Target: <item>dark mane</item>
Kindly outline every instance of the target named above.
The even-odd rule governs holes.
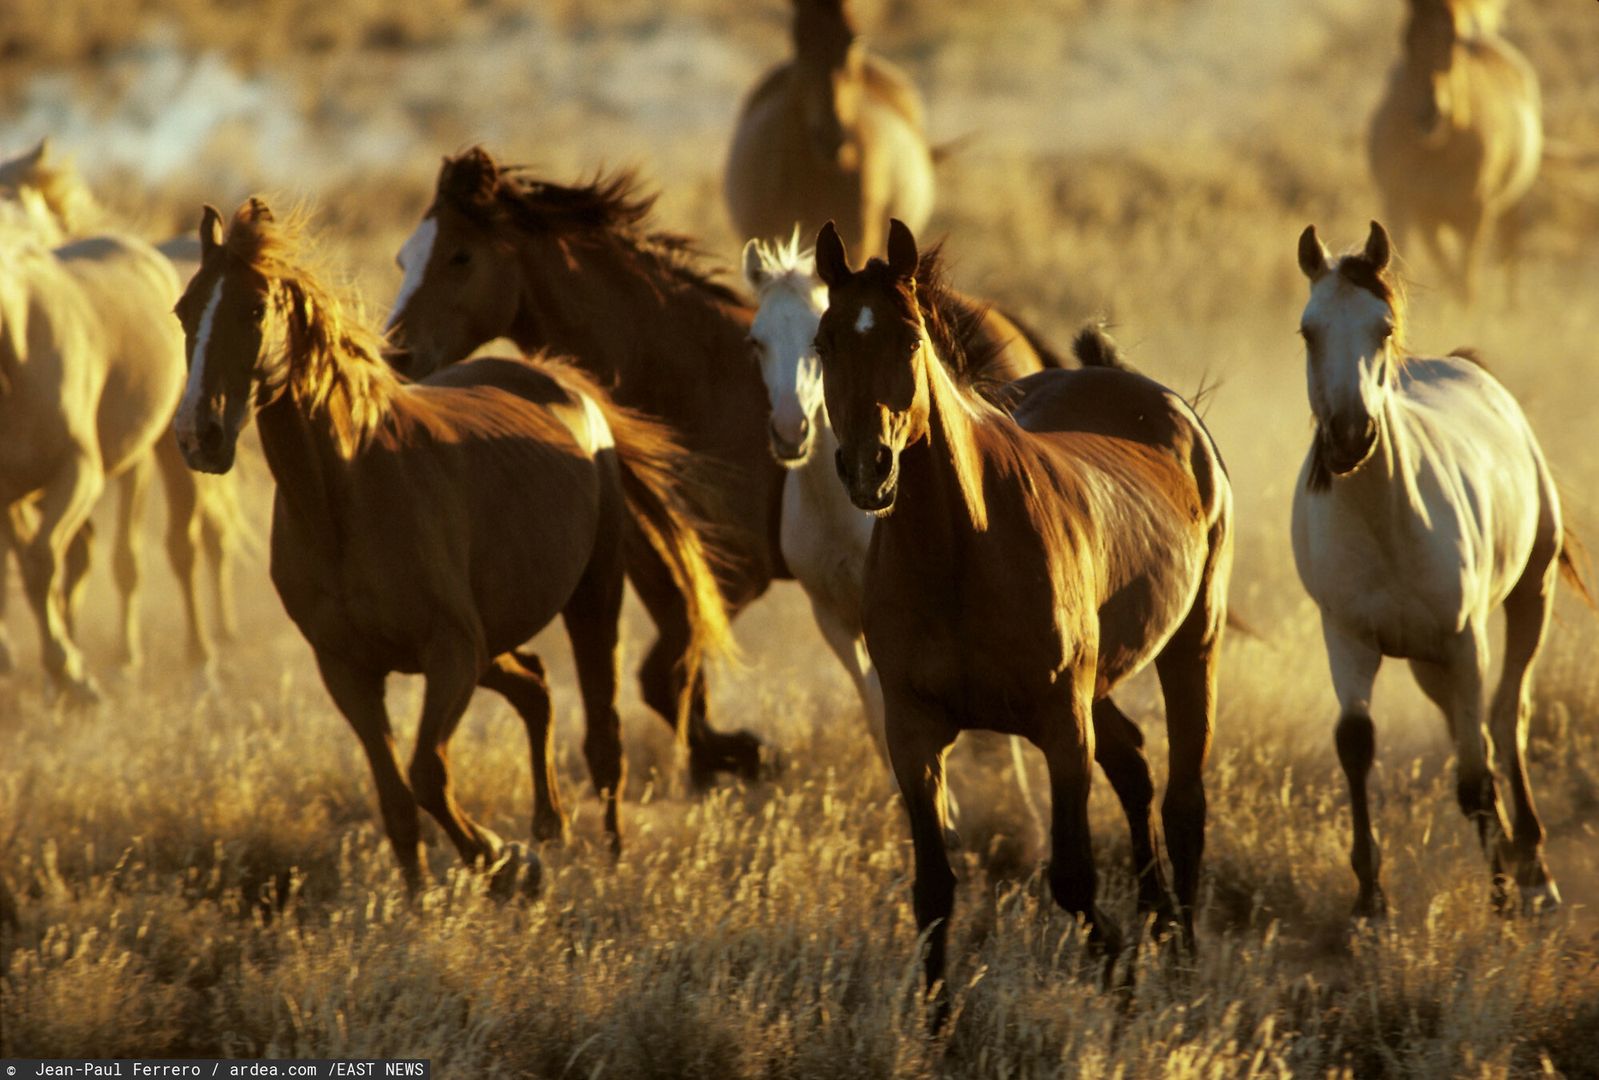
[[[1407,302],[1401,285],[1388,268],[1376,264],[1361,251],[1339,257],[1334,264],[1337,273],[1346,282],[1370,293],[1389,306],[1394,324],[1394,340],[1401,353],[1404,347]]]
[[[988,395],[1000,383],[1008,381],[996,371],[1003,344],[980,332],[991,305],[972,301],[950,287],[943,257],[943,240],[921,252],[915,277],[917,299],[929,337],[939,356],[960,384]]]
[[[537,179],[530,166],[499,164],[482,147],[473,147],[459,156],[445,159],[438,182],[438,198],[472,219],[489,226],[507,222],[529,232],[555,232],[568,236],[593,237],[600,234],[619,241],[676,282],[706,293],[719,302],[743,307],[745,299],[717,278],[722,268],[705,266],[706,255],[690,236],[650,227],[658,193],[647,190],[634,169],[597,173],[590,181],[569,187]]]

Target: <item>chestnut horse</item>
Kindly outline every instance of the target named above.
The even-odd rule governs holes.
[[[723,192],[738,235],[772,240],[787,235],[797,221],[807,236],[832,217],[849,245],[863,256],[880,255],[888,219],[896,216],[920,230],[932,212],[934,197],[934,158],[924,135],[923,107],[915,88],[899,69],[869,52],[856,33],[846,0],[794,0],[792,31],[795,56],[766,74],[743,104],[726,167]]]
[[[1490,862],[1496,905],[1508,905],[1511,874],[1527,911],[1556,908],[1561,896],[1543,858],[1543,831],[1534,803],[1525,760],[1532,668],[1548,626],[1559,571],[1586,597],[1553,479],[1537,440],[1513,396],[1466,352],[1444,357],[1409,356],[1403,345],[1404,303],[1390,270],[1391,242],[1383,226],[1373,221],[1363,250],[1333,260],[1310,225],[1301,235],[1297,258],[1311,286],[1301,325],[1316,434],[1294,491],[1292,536],[1298,574],[1320,609],[1329,666],[1341,713],[1334,735],[1350,790],[1354,837],[1351,861],[1359,883],[1356,916],[1380,916],[1385,908],[1365,786],[1375,755],[1375,728],[1370,713],[1374,684],[1384,656],[1406,658],[1422,690],[1446,715],[1458,762],[1458,802],[1475,827]],[[1498,689],[1486,708],[1489,617],[1499,607],[1505,614],[1505,655]],[[1505,818],[1494,775],[1494,758],[1510,782],[1515,830]]]
[[[459,360],[490,339],[508,337],[524,350],[548,349],[566,355],[612,389],[616,401],[667,421],[686,448],[708,462],[721,494],[715,520],[718,545],[727,555],[719,573],[725,598],[735,612],[764,592],[772,578],[785,575],[777,534],[783,473],[767,451],[764,387],[748,339],[753,312],[736,294],[701,271],[688,241],[647,227],[653,197],[641,195],[631,175],[622,174],[574,188],[541,182],[521,168],[499,166],[481,147],[444,161],[433,203],[398,255],[405,276],[387,325],[396,367],[416,378]],[[689,629],[679,593],[649,549],[630,550],[628,575],[661,634],[639,669],[643,699],[668,722],[675,714]],[[691,773],[701,785],[723,770],[754,778],[762,771],[762,743],[748,732],[718,732],[707,719],[705,687],[696,683],[688,736]]]
[[[1535,181],[1543,153],[1540,94],[1536,74],[1522,54],[1497,33],[1498,7],[1492,0],[1411,0],[1403,54],[1390,75],[1387,90],[1373,118],[1368,143],[1371,167],[1398,244],[1407,246],[1413,229],[1425,242],[1436,263],[1467,304],[1474,300],[1483,250],[1496,225],[1513,295],[1519,232],[1517,205]],[[1457,247],[1452,258],[1445,253],[1441,233],[1451,231]]]
[[[1082,370],[1045,370],[1011,384],[1008,413],[955,382],[942,359],[960,345],[922,303],[915,277],[919,257],[911,230],[894,220],[887,255],[852,273],[836,229],[824,225],[816,246],[817,270],[830,291],[817,335],[827,408],[839,443],[837,469],[856,506],[878,515],[867,563],[863,609],[866,640],[883,685],[889,755],[908,810],[915,852],[914,907],[918,928],[927,935],[926,974],[939,1022],[948,1012],[942,978],[956,883],[943,842],[944,755],[962,729],[983,728],[1027,737],[1045,753],[1052,793],[1050,886],[1059,905],[1087,920],[1090,940],[1116,954],[1122,935],[1099,906],[1087,810],[1096,735],[1125,724],[1108,695],[1153,659],[1165,697],[1171,773],[1162,816],[1184,938],[1191,944],[1206,815],[1203,775],[1214,715],[1216,672],[1232,546],[1232,497],[1224,466],[1212,439],[1188,404],[1155,382],[1114,366],[1114,348],[1090,335],[1078,352]],[[1140,806],[1147,881],[1140,881],[1139,908],[1156,910],[1164,889],[1148,820],[1153,787],[1144,787]]]
[[[559,840],[566,826],[556,789],[549,690],[539,658],[517,648],[560,614],[570,637],[588,722],[584,752],[615,850],[620,846],[618,807],[625,775],[616,702],[616,655],[626,541],[656,548],[690,616],[689,676],[704,654],[728,642],[726,620],[688,500],[696,469],[660,426],[615,405],[582,373],[554,361],[477,360],[415,385],[404,385],[379,358],[377,337],[350,321],[304,265],[294,227],[276,224],[265,205],[253,199],[238,211],[224,237],[220,215],[207,206],[201,228],[202,266],[175,309],[188,339],[189,379],[176,419],[181,448],[192,468],[227,472],[241,428],[254,410],[276,489],[271,538],[271,575],[287,612],[310,643],[327,689],[358,735],[374,773],[387,832],[411,889],[422,884],[417,806],[434,815],[467,864],[520,865],[499,838],[467,817],[453,796],[446,748],[477,684],[499,692],[517,709],[527,729],[533,764],[535,837]],[[422,673],[426,681],[417,745],[407,774],[401,771],[384,702],[384,677],[392,671]]]

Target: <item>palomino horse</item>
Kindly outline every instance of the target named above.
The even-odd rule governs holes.
[[[254,409],[267,462],[277,483],[271,539],[271,575],[286,609],[312,647],[326,687],[362,742],[375,777],[388,836],[412,890],[422,884],[417,807],[434,815],[467,864],[517,866],[500,839],[467,817],[453,796],[446,746],[478,684],[499,692],[517,709],[529,733],[535,791],[534,836],[558,840],[565,830],[554,774],[551,703],[542,663],[518,648],[559,614],[571,641],[588,723],[584,751],[595,787],[606,801],[605,828],[620,848],[618,809],[625,774],[616,701],[616,659],[625,543],[647,543],[660,552],[691,616],[690,665],[727,641],[727,624],[687,498],[696,470],[661,426],[613,405],[582,373],[559,363],[479,359],[415,385],[403,385],[379,357],[377,336],[345,320],[340,305],[305,268],[294,227],[275,223],[265,205],[253,199],[239,210],[224,237],[220,215],[208,206],[201,226],[202,266],[175,309],[187,336],[190,378],[176,419],[180,444],[191,467],[217,473],[231,468],[239,432]],[[392,671],[422,673],[426,681],[417,745],[408,773],[401,773],[384,700],[384,677]]]
[[[827,307],[827,287],[815,274],[813,252],[801,250],[797,229],[785,244],[751,239],[743,250],[743,273],[759,304],[750,335],[770,399],[772,453],[788,471],[784,486],[781,540],[783,559],[808,596],[819,630],[856,685],[874,743],[887,764],[881,686],[863,637],[861,603],[864,577],[874,518],[854,506],[837,480],[833,461],[839,445],[822,406],[823,385],[814,343],[821,316]],[[963,346],[953,359],[968,363],[958,380],[994,394],[1014,379],[1046,367],[1063,367],[1061,361],[1026,330],[994,308],[964,297],[945,286],[938,249],[923,253],[916,277],[920,297],[950,325]],[[1016,772],[1030,815],[1039,822],[1018,738],[1010,738]],[[953,796],[948,811],[954,817]]]
[[[1077,351],[1084,369],[1040,371],[1011,385],[1009,415],[957,383],[941,361],[960,345],[922,301],[915,278],[919,258],[911,231],[896,220],[890,227],[887,256],[852,274],[836,230],[824,226],[816,246],[817,267],[831,297],[816,336],[828,412],[839,442],[837,469],[856,506],[879,516],[868,556],[863,602],[865,636],[883,685],[889,755],[908,810],[915,850],[914,914],[927,939],[926,972],[930,989],[941,986],[955,883],[941,828],[945,752],[963,729],[984,728],[1027,737],[1045,754],[1052,789],[1051,888],[1059,905],[1087,920],[1092,940],[1116,952],[1121,933],[1098,906],[1087,809],[1096,738],[1132,726],[1108,697],[1114,688],[1153,659],[1165,697],[1171,771],[1162,813],[1182,925],[1191,944],[1206,815],[1203,774],[1214,714],[1216,669],[1231,558],[1232,496],[1220,455],[1195,413],[1177,394],[1116,366],[1112,347],[1091,335]],[[1139,909],[1159,911],[1165,891],[1149,818],[1153,789],[1140,751],[1141,780]],[[1137,749],[1133,740],[1118,731],[1120,755]],[[947,994],[938,990],[936,1016],[946,1015]]]
[[[142,241],[113,234],[85,239],[51,250],[40,244],[28,227],[10,230],[0,292],[0,504],[7,509],[0,537],[18,556],[27,593],[40,627],[44,664],[54,687],[80,703],[96,700],[97,691],[73,637],[73,601],[88,566],[88,516],[108,479],[118,479],[122,494],[113,551],[114,576],[123,596],[122,661],[135,665],[141,657],[137,604],[141,575],[141,521],[155,450],[168,427],[183,381],[181,341],[175,327],[161,315],[179,291],[172,265]],[[192,544],[183,550],[168,542],[190,615],[190,657],[204,666],[210,649],[195,608]]]
[[[763,593],[772,578],[785,575],[777,538],[783,472],[767,451],[764,389],[747,344],[752,311],[737,295],[698,269],[693,249],[683,238],[648,230],[651,199],[625,174],[574,188],[539,182],[520,169],[500,166],[480,147],[444,161],[434,202],[399,254],[404,279],[387,326],[397,368],[417,378],[462,358],[492,338],[507,336],[525,351],[546,348],[569,356],[613,390],[616,401],[668,421],[685,447],[708,462],[721,495],[715,516],[716,538],[727,559],[718,569],[724,594],[735,612]],[[665,719],[674,716],[688,626],[679,594],[649,549],[629,553],[629,576],[661,634],[639,670],[643,699]],[[691,773],[699,784],[728,769],[752,779],[762,771],[762,744],[749,732],[718,732],[707,720],[704,686],[697,686],[688,735]]]
[[[1300,237],[1298,261],[1312,285],[1302,321],[1316,434],[1295,491],[1292,541],[1300,578],[1319,606],[1334,688],[1341,711],[1335,742],[1350,787],[1354,837],[1352,863],[1359,882],[1357,916],[1380,916],[1385,908],[1365,786],[1376,749],[1370,707],[1374,682],[1384,656],[1406,658],[1422,690],[1446,714],[1458,759],[1458,800],[1475,825],[1494,869],[1496,902],[1509,901],[1501,874],[1514,872],[1525,907],[1555,907],[1560,895],[1542,857],[1542,834],[1523,760],[1530,706],[1529,676],[1550,616],[1557,568],[1580,590],[1557,493],[1538,443],[1513,396],[1466,353],[1439,358],[1410,356],[1403,349],[1404,306],[1389,269],[1390,240],[1374,221],[1363,251],[1332,260],[1311,226]],[[1490,612],[1502,605],[1507,620],[1504,670],[1490,710],[1484,710]],[[1509,776],[1515,811],[1514,831],[1507,825],[1494,781],[1493,757]],[[1492,734],[1494,751],[1484,742],[1485,719]]]
[[[921,100],[907,77],[889,62],[870,54],[856,34],[846,0],[794,0],[793,30],[794,58],[766,74],[744,103],[726,167],[724,193],[734,227],[741,237],[786,237],[797,220],[807,236],[831,217],[849,245],[863,257],[880,254],[889,217],[898,217],[920,230],[932,212],[934,193],[933,155],[925,138]]]
[[[237,631],[231,583],[233,557],[251,531],[239,505],[234,478],[199,475],[186,468],[173,438],[159,438],[153,450],[168,504],[165,545],[169,561],[180,582],[191,621],[191,652],[202,658],[208,651],[207,638],[198,625],[199,610],[193,582],[199,566],[198,550],[206,552],[218,630],[225,640]],[[41,140],[32,151],[0,164],[0,200],[16,203],[42,240],[52,246],[90,237],[107,228],[107,215],[72,164],[52,156],[47,140]],[[176,256],[177,249],[191,242],[187,236],[158,246],[158,250],[173,260],[181,281],[191,275],[198,266]],[[0,625],[0,670],[4,665],[4,628]],[[4,580],[0,574],[0,614],[4,609]],[[118,407],[119,402],[104,402],[102,407]]]
[[[1404,39],[1404,53],[1390,76],[1388,88],[1372,120],[1368,146],[1372,171],[1399,244],[1407,247],[1412,229],[1421,235],[1436,263],[1467,303],[1474,299],[1483,249],[1496,223],[1513,290],[1519,223],[1516,207],[1535,180],[1543,154],[1539,83],[1528,61],[1496,31],[1498,7],[1489,0],[1410,0],[1410,16]],[[1458,247],[1454,259],[1446,256],[1441,233],[1451,231]]]

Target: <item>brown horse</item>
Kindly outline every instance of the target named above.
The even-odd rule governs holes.
[[[265,205],[254,199],[239,210],[224,237],[220,215],[208,206],[201,226],[202,266],[175,309],[187,336],[191,378],[176,420],[181,447],[192,468],[219,473],[230,468],[239,432],[253,408],[277,489],[271,537],[271,575],[286,609],[311,645],[329,692],[358,735],[374,772],[387,833],[411,888],[421,885],[417,805],[435,816],[467,864],[516,866],[500,839],[465,816],[452,792],[446,747],[477,685],[487,686],[510,700],[525,722],[532,751],[535,837],[559,840],[566,826],[555,783],[550,696],[539,657],[517,648],[560,614],[571,641],[588,723],[584,751],[595,787],[606,801],[605,827],[619,849],[618,805],[624,779],[616,698],[616,656],[625,544],[646,543],[658,552],[690,617],[686,659],[692,679],[703,654],[728,642],[726,621],[688,499],[696,469],[660,426],[617,406],[576,369],[550,361],[478,360],[406,386],[379,359],[377,337],[350,323],[304,265],[293,226],[276,224]],[[427,679],[417,745],[408,773],[401,773],[384,700],[384,676],[391,671],[421,673]]]
[[[501,167],[480,147],[444,161],[434,202],[399,254],[404,279],[387,326],[397,368],[417,378],[467,356],[474,348],[496,337],[507,336],[526,351],[546,348],[568,355],[612,390],[617,401],[668,421],[687,448],[710,463],[721,494],[716,538],[728,557],[720,572],[724,595],[735,612],[763,593],[774,576],[786,576],[777,535],[783,473],[767,451],[765,390],[748,341],[753,311],[737,295],[696,268],[693,250],[683,238],[648,230],[651,202],[625,174],[575,188],[540,182],[519,168]],[[679,594],[650,550],[630,551],[628,574],[661,634],[639,670],[644,700],[668,721],[676,712],[688,626]],[[690,768],[698,784],[727,769],[752,778],[762,771],[762,745],[752,734],[718,732],[707,720],[704,686],[697,684],[689,731]]]
[[[1405,31],[1404,54],[1390,75],[1388,88],[1372,120],[1368,148],[1372,170],[1398,245],[1407,248],[1412,230],[1419,232],[1439,268],[1467,303],[1473,300],[1487,235],[1496,225],[1513,292],[1520,222],[1515,208],[1536,179],[1542,155],[1541,105],[1537,75],[1522,54],[1497,33],[1498,6],[1490,0],[1410,0],[1410,17]],[[1457,245],[1453,259],[1446,254],[1441,233],[1451,231]]]
[[[186,468],[174,439],[163,437],[152,448],[168,506],[165,545],[168,559],[181,584],[181,592],[190,620],[190,652],[197,662],[206,663],[211,647],[202,623],[195,583],[202,550],[207,557],[217,628],[225,640],[237,630],[231,582],[234,556],[251,538],[251,530],[238,501],[237,486],[232,477],[201,476]],[[42,242],[57,246],[112,230],[109,217],[71,162],[55,156],[43,138],[31,151],[0,163],[0,201],[16,202]],[[185,280],[198,267],[176,255],[176,250],[191,241],[186,235],[179,244],[169,240],[156,249],[173,261],[179,280]],[[132,403],[113,397],[101,400],[103,410],[120,409]],[[167,354],[174,367],[178,367],[177,334],[168,334],[172,341]],[[7,665],[4,632],[0,626],[0,671]],[[0,574],[0,615],[5,607],[5,584]],[[161,331],[170,329],[163,319],[155,318]]]
[[[1080,370],[1046,370],[1012,383],[1010,414],[956,383],[940,358],[959,344],[919,301],[916,241],[897,220],[890,227],[887,262],[875,259],[853,274],[836,230],[825,226],[817,242],[817,267],[831,298],[816,335],[828,409],[839,443],[837,467],[855,505],[879,516],[868,558],[863,606],[866,641],[882,678],[890,758],[909,813],[916,856],[914,895],[918,927],[929,935],[925,970],[941,1019],[948,1005],[941,986],[955,883],[943,842],[944,755],[961,730],[982,727],[1033,740],[1046,756],[1052,792],[1051,888],[1060,906],[1086,919],[1092,939],[1116,952],[1121,934],[1098,906],[1086,806],[1098,735],[1132,726],[1108,698],[1116,686],[1153,659],[1165,695],[1171,774],[1162,812],[1180,916],[1191,944],[1206,815],[1203,775],[1214,714],[1216,664],[1231,556],[1232,494],[1218,451],[1197,416],[1178,396],[1146,378],[1114,367],[1114,347],[1091,334],[1079,343]],[[1145,788],[1142,827],[1152,879],[1158,871],[1148,819],[1152,788]],[[1140,885],[1140,906],[1154,898]]]
[[[922,103],[910,80],[889,62],[868,53],[856,32],[846,0],[795,0],[792,28],[795,57],[770,71],[744,101],[724,177],[724,194],[735,229],[744,238],[776,239],[787,236],[797,221],[807,236],[832,217],[849,245],[863,256],[880,255],[888,219],[897,216],[919,230],[931,214],[934,198],[933,155],[925,138]]]

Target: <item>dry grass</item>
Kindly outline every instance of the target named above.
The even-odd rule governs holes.
[[[946,166],[935,228],[948,231],[961,286],[1004,300],[1060,339],[1086,315],[1108,313],[1139,366],[1184,390],[1220,378],[1207,416],[1230,460],[1242,524],[1234,601],[1268,638],[1229,645],[1214,760],[1201,954],[1192,966],[1141,955],[1133,989],[1105,994],[1035,872],[1037,852],[997,756],[965,752],[954,767],[966,817],[952,974],[961,1010],[948,1038],[930,1041],[919,1026],[907,832],[846,685],[787,585],[738,624],[750,667],[718,679],[717,716],[758,730],[786,749],[793,766],[779,784],[691,799],[678,792],[669,738],[628,690],[629,850],[612,865],[586,794],[571,847],[547,853],[544,897],[529,907],[491,904],[433,834],[434,888],[411,909],[380,835],[365,764],[257,564],[246,570],[246,637],[229,656],[229,692],[197,703],[176,679],[177,635],[157,635],[150,671],[116,686],[112,704],[87,717],[47,709],[33,668],[0,686],[0,870],[21,898],[17,924],[1,929],[0,1055],[409,1055],[461,1076],[1599,1075],[1599,621],[1564,598],[1538,678],[1531,765],[1568,911],[1543,924],[1492,917],[1482,859],[1458,811],[1440,725],[1401,672],[1379,684],[1379,822],[1394,918],[1377,933],[1350,934],[1346,799],[1329,737],[1333,711],[1313,610],[1293,576],[1286,536],[1290,489],[1307,436],[1293,239],[1309,219],[1333,242],[1357,242],[1372,211],[1360,134],[1397,36],[1399,7],[1333,0],[1309,10],[1257,0],[989,0],[981,6],[876,2],[877,40],[926,86],[939,138],[1007,118]],[[152,32],[217,51],[250,79],[283,78],[294,132],[239,121],[192,147],[195,166],[154,179],[89,139],[76,150],[115,213],[156,232],[188,225],[201,198],[227,205],[257,186],[316,198],[330,248],[379,308],[398,283],[389,260],[425,201],[438,155],[474,139],[567,176],[606,162],[644,161],[664,186],[663,217],[732,254],[716,176],[737,91],[780,51],[781,5],[590,3],[271,4],[87,4],[70,25],[60,3],[18,0],[1,29],[7,114],[37,117],[37,79],[69,72],[87,101],[113,105],[143,70],[128,43]],[[1417,264],[1413,337],[1426,350],[1475,341],[1527,407],[1584,533],[1599,538],[1599,458],[1592,436],[1599,288],[1599,184],[1591,170],[1553,166],[1538,194],[1523,308],[1459,311]],[[1599,21],[1587,5],[1518,2],[1510,23],[1545,75],[1549,130],[1573,146],[1599,147],[1585,60],[1599,51]],[[525,837],[531,796],[520,724],[498,700],[478,700],[455,745],[464,803],[501,835]],[[1110,911],[1131,918],[1126,832],[1105,784],[1097,785],[1092,814]],[[573,796],[584,789],[576,696],[563,641],[550,637],[564,778]],[[588,72],[627,72],[634,56],[654,57],[636,91],[609,90]],[[1161,748],[1157,695],[1141,680],[1127,702]],[[408,735],[420,688],[395,679],[390,700]],[[396,140],[391,164],[345,168],[372,146],[355,135]],[[14,609],[9,627],[30,665],[32,625]],[[109,656],[110,629],[89,628],[90,659]],[[631,612],[627,653],[640,657],[647,625]],[[96,579],[90,611],[112,611],[109,583]],[[263,518],[269,487],[258,470],[248,487]],[[479,50],[493,80],[463,78]],[[177,616],[162,602],[151,619],[171,631]]]

